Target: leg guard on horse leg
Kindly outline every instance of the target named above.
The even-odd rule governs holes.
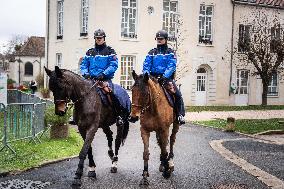
[[[94,161],[92,151],[92,147],[90,147],[88,151],[89,166],[88,178],[89,177],[96,178],[96,174],[95,170],[96,166]]]

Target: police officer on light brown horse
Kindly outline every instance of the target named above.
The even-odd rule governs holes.
[[[154,77],[158,78],[160,84],[165,87],[171,83],[172,83],[174,88],[175,94],[174,92],[175,100],[175,108],[177,121],[181,124],[185,123],[184,115],[185,117],[185,112],[183,100],[181,93],[177,87],[174,80],[174,74],[176,70],[176,66],[177,60],[175,54],[173,50],[167,46],[168,34],[167,32],[163,30],[159,30],[156,34],[157,46],[157,48],[151,49],[145,59],[143,66],[143,74],[147,73]]]

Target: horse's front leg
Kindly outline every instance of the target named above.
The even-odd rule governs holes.
[[[88,151],[89,167],[88,177],[91,177],[96,178],[96,174],[95,169],[96,166],[94,160],[92,151],[92,147],[90,146]],[[84,141],[85,141],[86,137],[86,133],[85,129],[81,129],[80,127],[78,128],[81,135]]]
[[[179,125],[180,126],[177,122],[174,122],[173,125],[172,133],[170,137],[170,151],[168,159],[169,159],[169,167],[171,171],[174,171],[174,164],[173,157],[174,159],[173,147],[176,139],[176,135],[179,129]]]
[[[167,129],[163,131],[160,131],[159,135],[160,137],[160,141],[161,147],[160,145],[161,151],[161,155],[160,157],[161,163],[164,169],[163,170],[163,177],[165,178],[169,178],[171,175],[171,171],[169,167],[169,162],[167,148],[168,143],[169,129]]]
[[[92,125],[88,131],[87,129],[86,136],[86,137],[82,148],[79,155],[79,162],[78,167],[76,171],[75,176],[73,183],[73,185],[81,185],[81,178],[83,174],[84,162],[84,161],[86,158],[88,152],[91,148],[91,144],[93,140],[94,136],[98,129],[98,125]]]
[[[143,176],[142,180],[140,181],[140,185],[147,185],[145,186],[149,185],[149,181],[148,181],[147,177],[149,177],[148,167],[149,155],[150,155],[149,150],[149,142],[150,132],[146,131],[143,127],[140,128],[141,132],[141,136],[143,141],[144,147],[143,157],[144,163],[144,168],[142,176]]]

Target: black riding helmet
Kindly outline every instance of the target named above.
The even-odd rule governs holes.
[[[167,41],[168,37],[168,33],[164,30],[159,30],[156,34],[156,38],[165,38]]]
[[[94,38],[99,37],[104,37],[105,39],[106,35],[104,31],[105,30],[100,29],[99,29],[95,31],[94,34]]]

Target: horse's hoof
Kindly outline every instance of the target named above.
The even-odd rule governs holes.
[[[168,170],[163,172],[163,176],[165,179],[169,179],[171,175],[171,172],[169,168]]]
[[[96,178],[96,172],[94,171],[89,171],[88,173],[88,177],[95,178]]]
[[[139,185],[142,186],[148,186],[149,184],[149,182],[147,178],[145,177],[143,177],[142,180],[141,180]]]
[[[117,167],[111,167],[111,173],[117,173]]]
[[[75,178],[74,179],[72,183],[73,186],[81,186],[82,182],[81,183],[81,179]]]
[[[160,163],[159,170],[160,172],[164,172],[164,166],[161,164]]]

